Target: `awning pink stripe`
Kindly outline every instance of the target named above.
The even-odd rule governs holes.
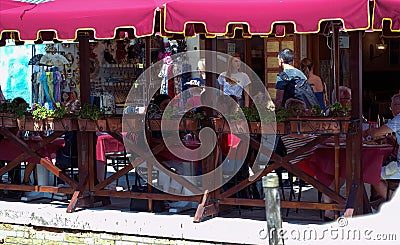
[[[373,29],[376,30],[382,30],[383,26],[382,27],[383,21],[383,20],[388,19],[386,20],[391,20],[392,24],[391,25],[391,30],[396,31],[400,31],[400,1],[398,0],[375,0],[374,6],[373,17]]]
[[[291,22],[295,24],[295,32],[300,33],[319,32],[319,23],[324,20],[343,20],[345,30],[367,29],[369,26],[369,13],[368,0],[264,0],[177,0],[166,3],[165,16],[165,32],[180,33],[184,32],[185,23],[205,23],[208,33],[226,33],[228,23],[248,23],[250,33],[257,34],[270,34],[273,23],[283,22],[287,23]]]
[[[155,0],[57,0],[36,5],[24,4],[20,7],[6,7],[16,3],[11,0],[0,0],[0,32],[13,30],[20,31],[20,38],[23,40],[36,40],[38,31],[45,30],[56,30],[59,39],[75,39],[77,29],[95,29],[95,38],[110,38],[114,37],[114,30],[119,27],[134,27],[136,31],[135,36],[152,35],[154,28],[154,13],[156,8],[163,5],[156,4]]]

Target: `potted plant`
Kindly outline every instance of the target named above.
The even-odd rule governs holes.
[[[10,100],[6,100],[1,104],[0,105],[0,126],[3,127],[9,128],[10,127],[18,127],[17,120],[15,119],[20,118],[24,118],[26,112],[29,106],[25,103],[19,104]]]
[[[220,115],[220,117],[213,118],[214,130],[221,133],[222,132],[226,133],[230,132],[235,133],[248,133],[247,129],[250,130],[249,125],[247,120],[243,118],[241,111],[248,109],[246,108],[240,108],[238,107],[231,113],[227,115]],[[243,113],[246,118],[246,112],[245,114],[243,111]],[[247,113],[248,115],[250,112]]]
[[[104,118],[104,112],[97,107],[97,106],[90,104],[84,104],[81,108],[77,116],[78,118],[78,122],[79,130],[84,131],[105,131],[107,128],[107,124],[105,119]]]
[[[348,131],[350,120],[349,114],[350,108],[349,106],[344,107],[339,103],[337,102],[328,107],[327,111],[323,114],[319,106],[314,106],[311,110],[310,116],[296,115],[294,112],[294,117],[289,118],[291,130],[292,133],[325,133],[332,134],[343,133],[347,133]]]
[[[77,130],[77,124],[75,119],[75,115],[69,111],[67,107],[57,102],[55,105],[54,109],[48,114],[52,115],[45,119],[46,130],[63,131],[68,131]]]
[[[39,104],[34,104],[31,112],[22,113],[18,113],[20,114],[17,118],[18,126],[20,130],[39,131],[46,130],[45,121],[47,118],[52,116],[52,114],[51,110],[49,110],[47,106],[43,106]]]
[[[285,109],[284,107],[278,107],[274,112],[274,118],[271,118],[271,113],[266,114],[267,118],[262,118],[261,121],[266,125],[265,134],[286,134],[288,130],[287,127],[287,121],[288,113]]]
[[[179,112],[176,108],[172,108],[163,112],[162,119],[161,115],[156,118],[148,118],[147,123],[149,130],[153,131],[157,131],[161,130],[161,119],[164,129],[168,130],[172,130],[176,129],[176,124],[177,126],[179,117]],[[178,130],[186,132],[187,131],[195,131],[200,129],[200,123],[203,118],[204,120],[204,115],[192,109],[185,113],[179,122]]]
[[[267,109],[266,113],[260,116],[260,115],[255,107],[248,108],[248,107],[241,108],[248,122],[249,126],[250,133],[257,134],[281,134],[285,133],[286,129],[285,123],[287,116],[286,118],[286,111],[283,107],[278,108],[275,112]],[[285,115],[283,119],[277,120],[284,115]]]

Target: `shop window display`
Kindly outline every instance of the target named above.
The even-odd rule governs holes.
[[[36,44],[17,47],[13,46],[13,57],[4,61],[0,65],[1,69],[8,72],[2,72],[1,85],[6,98],[21,96],[20,91],[31,91],[26,93],[24,99],[32,104],[36,103],[52,105],[57,102],[65,104],[75,98],[80,98],[79,44],[75,42],[52,43],[46,44]],[[121,113],[130,90],[134,87],[134,103],[138,105],[145,105],[148,100],[145,79],[137,80],[146,68],[146,52],[145,39],[139,38],[130,40],[101,40],[90,43],[90,75],[92,103],[96,104],[104,109],[107,114]],[[171,40],[153,37],[150,43],[151,56],[149,57],[151,66],[159,60],[166,60],[172,55],[186,50],[186,40]],[[172,79],[165,81],[169,89],[169,94],[174,96],[186,89],[185,85],[191,78],[191,72],[178,76],[173,76],[186,70],[191,71],[191,66],[184,60],[176,60],[166,71]],[[162,77],[156,76],[162,73],[162,66],[153,68],[157,71],[150,73],[156,75],[151,80],[149,85],[154,86],[162,81]],[[2,47],[0,51],[4,53],[8,47]],[[16,49],[24,49],[20,52],[15,52]]]

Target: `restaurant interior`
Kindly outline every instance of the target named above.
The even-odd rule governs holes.
[[[349,207],[355,208],[357,214],[368,212],[359,193],[363,192],[361,164],[362,154],[341,153],[343,165],[347,160],[346,171],[338,169],[339,159],[333,156],[339,155],[339,137],[344,131],[343,120],[354,124],[347,133],[353,130],[346,139],[348,151],[362,152],[362,146],[360,129],[362,117],[372,123],[392,117],[389,109],[391,96],[400,91],[400,83],[396,82],[400,74],[400,58],[399,37],[385,34],[382,29],[370,30],[370,14],[362,14],[361,23],[353,29],[348,28],[335,18],[331,20],[319,20],[316,30],[301,32],[302,27],[289,23],[271,23],[270,32],[251,36],[248,24],[229,23],[225,27],[224,36],[209,32],[196,23],[180,32],[169,22],[151,25],[150,35],[136,36],[130,28],[114,28],[110,39],[95,38],[96,32],[86,29],[78,34],[73,29],[73,39],[58,41],[54,32],[46,30],[35,40],[25,40],[22,33],[2,29],[0,56],[13,58],[0,60],[1,86],[6,98],[11,98],[21,95],[21,88],[27,88],[30,94],[23,93],[30,106],[40,101],[31,80],[35,72],[34,58],[41,53],[45,58],[48,53],[63,55],[56,62],[61,62],[60,71],[65,78],[60,90],[60,103],[64,91],[69,98],[79,98],[82,104],[88,103],[103,107],[106,115],[125,114],[129,106],[133,106],[136,112],[146,107],[150,99],[148,89],[153,85],[152,81],[160,82],[166,55],[188,51],[212,50],[227,54],[239,53],[244,63],[254,72],[244,70],[262,81],[272,100],[276,98],[275,79],[280,70],[277,63],[277,53],[283,48],[291,48],[294,52],[294,66],[299,67],[300,60],[307,57],[314,61],[315,71],[327,85],[328,95],[343,85],[352,88],[354,101],[350,119],[338,119],[339,131],[322,134],[318,131],[312,132],[322,137],[306,145],[302,152],[322,143],[329,137],[333,135],[336,148],[332,150],[335,190],[331,189],[298,168],[289,164],[290,158],[296,155],[276,156],[263,146],[259,138],[250,140],[251,149],[271,155],[272,164],[268,163],[256,173],[256,177],[237,180],[230,190],[202,190],[201,195],[180,195],[152,192],[152,187],[148,184],[146,193],[131,192],[132,183],[126,178],[127,190],[111,190],[106,188],[135,170],[135,176],[144,161],[147,165],[143,173],[148,182],[152,184],[153,166],[139,146],[128,158],[124,143],[132,143],[121,130],[125,127],[123,118],[118,128],[103,128],[78,130],[78,177],[74,176],[74,168],[69,168],[70,172],[63,171],[50,160],[44,160],[45,153],[38,151],[63,134],[62,130],[45,130],[47,135],[33,148],[12,134],[8,128],[2,128],[0,133],[11,139],[23,152],[17,152],[14,159],[7,159],[7,164],[0,169],[0,174],[4,175],[17,165],[21,158],[33,157],[37,166],[42,165],[57,177],[66,182],[66,187],[40,185],[34,178],[32,186],[23,183],[1,183],[0,188],[6,190],[69,194],[67,212],[74,212],[77,207],[92,207],[96,201],[106,205],[111,203],[109,197],[141,199],[147,200],[148,209],[154,211],[156,201],[163,200],[196,202],[195,222],[201,221],[203,217],[218,214],[220,205],[241,206],[266,206],[263,199],[248,195],[243,198],[236,193],[254,184],[260,189],[261,177],[282,167],[290,173],[300,177],[319,191],[333,198],[333,203],[322,203],[315,201],[293,203],[292,196],[282,202],[282,208],[296,208],[334,210],[337,216]],[[202,171],[207,172],[220,161],[216,146],[215,152],[202,162]],[[196,59],[206,58],[206,66],[225,67],[225,61],[209,56],[202,57],[201,51]],[[348,180],[359,184],[351,185],[349,181],[344,195],[340,194],[339,175],[343,173]],[[205,86],[217,88],[217,74],[207,74]],[[99,167],[98,161],[112,164],[115,172],[107,175]],[[37,66],[45,72],[49,72],[48,66],[58,66],[53,61],[47,66],[41,57]],[[163,17],[167,20],[168,11],[158,9],[151,20]],[[14,57],[12,49],[24,47],[23,58]],[[161,142],[152,149],[154,154],[161,152],[165,146]],[[187,192],[198,192],[198,186],[189,186]],[[108,136],[104,137],[97,131],[107,131]],[[128,98],[132,90],[137,97]],[[178,183],[188,183],[178,177]],[[147,73],[147,68],[153,69],[153,73]],[[15,64],[24,60],[25,64]],[[218,133],[226,133],[224,128]],[[368,0],[364,7],[369,8]],[[21,131],[26,127],[18,126]],[[210,199],[219,201],[210,203]],[[136,158],[129,158],[135,153]],[[106,140],[113,143],[107,145]],[[107,147],[114,148],[111,152]],[[160,30],[154,34],[154,29]]]

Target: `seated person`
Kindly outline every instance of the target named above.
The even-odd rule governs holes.
[[[77,138],[77,131],[67,131],[64,135],[64,139],[65,143],[63,147],[56,151],[56,161],[55,165],[64,171],[65,169],[72,168],[78,168],[78,161]],[[67,111],[71,113],[75,113],[79,112],[80,108],[80,104],[79,100],[75,100],[67,103]],[[65,184],[61,179],[57,178],[58,185],[61,187]]]
[[[166,94],[160,94],[155,96],[153,100],[149,106],[146,117],[150,119],[161,119],[164,111],[167,106],[171,101],[170,97]],[[163,163],[164,166],[174,169],[176,174],[183,174],[182,161],[174,155],[166,148],[162,151],[156,156],[157,161]],[[181,193],[183,190],[182,185],[181,185],[171,178],[159,168],[159,183],[163,188],[164,192]],[[157,145],[162,140],[162,136],[161,131],[155,131],[151,130],[151,142],[149,142],[150,147]],[[158,169],[157,167],[154,168]]]
[[[384,136],[389,136],[394,133],[398,144],[400,141],[400,94],[397,94],[392,97],[391,106],[392,113],[394,117],[392,120],[378,128],[372,128],[368,129],[364,132],[364,136],[366,139],[369,135],[373,139],[378,139],[386,137]],[[378,193],[381,196],[385,199],[389,199],[391,196],[387,197],[387,184],[385,179],[400,179],[400,163],[399,165],[400,157],[400,150],[398,150],[397,155],[397,170],[395,167],[392,172],[387,171],[386,167],[383,167],[381,173],[381,180],[378,185],[374,186],[375,189]]]
[[[222,144],[221,148],[222,154],[225,159],[222,167],[223,171],[223,176],[226,171],[232,175],[237,171],[238,164],[243,161],[246,157],[247,152],[245,152],[241,146],[240,148],[241,139],[234,134],[230,133],[224,133],[221,135],[222,139]],[[233,96],[226,95],[222,95],[218,97],[218,104],[221,111],[218,112],[221,114],[220,118],[224,113],[228,113],[228,115],[235,112],[239,108],[239,104],[237,102],[237,98]],[[234,103],[228,102],[232,99],[235,101],[236,105],[231,105]]]
[[[286,149],[286,153],[289,154],[293,153],[296,150],[302,147],[306,144],[312,141],[317,138],[317,135],[305,134],[290,134],[286,135],[283,135],[281,138]],[[296,115],[294,116],[304,116],[307,114],[306,109],[306,105],[303,101],[291,98],[286,101],[285,106],[286,110],[290,111],[294,111]],[[306,159],[312,155],[316,148],[315,147],[304,153],[289,161],[292,164],[296,164],[302,162]]]
[[[344,109],[347,105],[348,106],[351,108],[352,93],[350,88],[345,86],[339,86],[339,96],[338,100],[336,100],[335,91],[332,92],[332,103],[337,102],[339,102],[343,107]]]
[[[188,82],[189,89],[191,96],[188,100],[187,99],[186,105],[189,106],[197,107],[201,105],[201,99],[200,97],[203,89],[202,87],[202,83],[201,79],[197,78],[194,78]]]
[[[311,134],[288,134],[283,136],[282,134],[281,139],[283,143],[284,149],[285,154],[290,154],[294,152],[308,143],[314,140],[319,136]],[[289,161],[290,164],[296,164],[296,167],[300,168],[304,172],[313,177],[315,177],[313,172],[310,168],[309,164],[309,160],[311,156],[314,152],[317,146],[314,147],[300,155]],[[294,112],[296,117],[299,116],[307,116],[306,105],[303,101],[291,98],[286,101],[285,106],[286,110]]]
[[[339,93],[338,100],[336,99],[336,95],[334,90],[333,89],[332,96],[332,103],[337,102],[338,102],[344,107],[348,106],[351,108],[352,93],[350,88],[349,88],[345,86],[339,86]],[[325,220],[330,221],[328,220],[333,220],[334,212],[331,210],[326,210],[325,213],[325,217],[324,215]],[[322,198],[324,203],[331,203],[332,199],[324,194],[323,193]],[[340,135],[340,140],[341,142],[345,141],[345,135]],[[344,179],[340,178],[339,185],[341,187],[344,183]],[[334,189],[334,181],[328,186],[332,189]],[[327,139],[329,140],[334,141],[331,139]]]
[[[223,188],[226,189],[237,184],[241,181],[248,178],[252,174],[252,170],[250,168],[248,160],[248,150],[245,146],[246,141],[243,141],[240,136],[233,133],[221,133],[221,151],[223,160],[221,168],[222,170],[222,180]],[[223,116],[228,120],[230,115],[234,115],[239,109],[240,111],[239,101],[237,97],[233,95],[219,95],[217,101],[219,118]],[[240,190],[236,195],[240,198],[245,198],[256,199],[261,198],[255,183]]]

